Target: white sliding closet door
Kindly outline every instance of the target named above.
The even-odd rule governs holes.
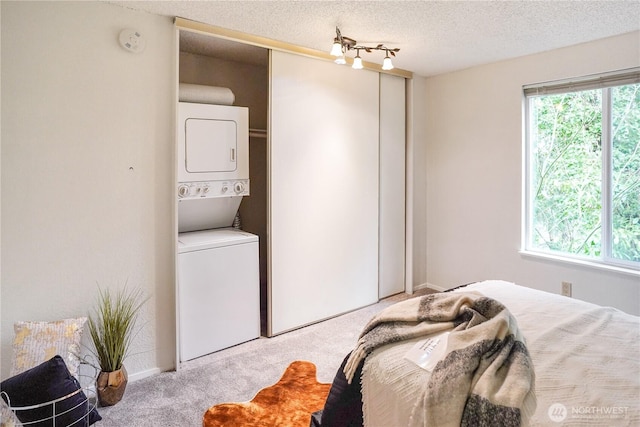
[[[270,282],[268,327],[270,336],[377,302],[378,298],[379,102],[379,75],[375,71],[359,70],[297,55],[272,51],[271,65],[269,183]]]
[[[379,262],[379,297],[383,298],[404,291],[405,285],[405,201],[406,161],[405,78],[384,74],[380,74],[380,239]]]

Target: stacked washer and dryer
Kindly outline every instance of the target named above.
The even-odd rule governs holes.
[[[179,358],[183,362],[259,337],[260,327],[259,243],[257,236],[233,227],[242,198],[249,195],[249,113],[246,107],[188,102],[178,102],[178,288]]]

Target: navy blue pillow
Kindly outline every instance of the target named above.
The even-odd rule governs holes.
[[[86,418],[86,414],[90,404],[77,379],[70,374],[62,357],[57,355],[51,359],[33,368],[7,379],[0,384],[0,390],[8,395],[11,407],[22,407],[36,405],[54,400],[68,395],[77,391],[77,393],[55,404],[55,426],[88,426],[103,419],[94,407]],[[16,415],[22,423],[35,423],[28,425],[37,427],[53,426],[53,405],[49,404],[38,408],[16,411]],[[3,399],[7,401],[6,395],[2,394]]]

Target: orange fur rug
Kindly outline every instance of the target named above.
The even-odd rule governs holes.
[[[279,381],[272,386],[260,390],[251,402],[239,403],[226,403],[213,406],[203,416],[203,427],[235,426],[252,427],[276,426],[281,427],[309,427],[312,412],[323,409],[331,384],[318,383],[316,376],[316,368],[313,363],[304,361],[294,361],[289,365]]]

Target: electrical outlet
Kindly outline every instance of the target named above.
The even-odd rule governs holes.
[[[564,296],[571,297],[572,293],[572,283],[570,282],[563,281],[562,284],[562,295]]]

